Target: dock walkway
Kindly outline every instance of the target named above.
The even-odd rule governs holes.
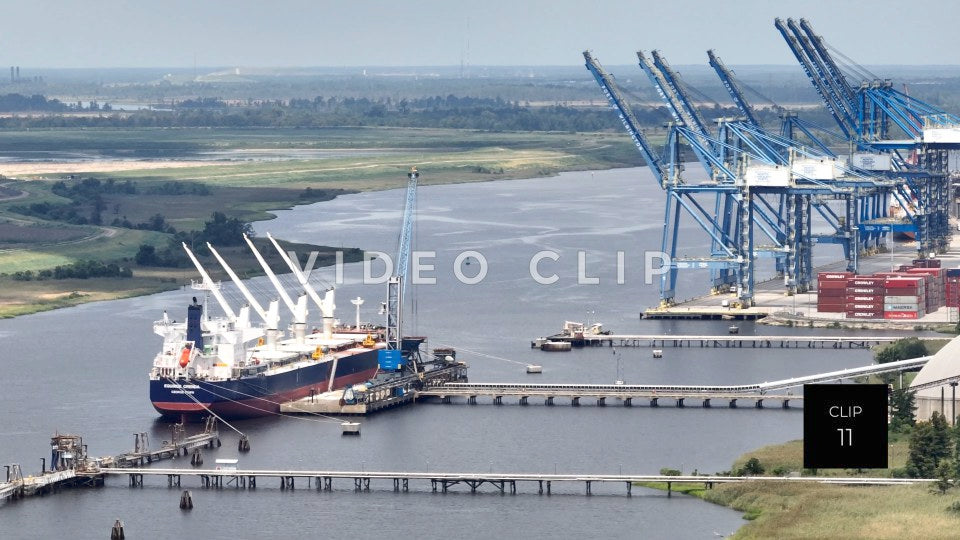
[[[396,492],[409,492],[411,482],[429,482],[431,491],[445,493],[455,485],[467,486],[472,494],[485,483],[503,494],[517,494],[517,484],[536,484],[536,493],[550,495],[554,483],[583,484],[585,495],[591,495],[593,484],[623,484],[627,495],[632,495],[632,487],[639,483],[655,482],[667,484],[669,492],[674,484],[702,484],[706,489],[722,483],[768,482],[801,483],[825,483],[845,485],[900,485],[932,482],[936,479],[885,478],[789,477],[628,475],[580,474],[495,473],[477,473],[369,471],[289,470],[201,470],[144,468],[140,469],[112,469],[101,471],[104,476],[128,475],[130,487],[142,487],[144,477],[167,477],[167,487],[181,487],[183,477],[198,479],[201,488],[220,488],[229,487],[251,489],[257,488],[258,479],[273,478],[281,489],[295,489],[297,480],[318,491],[334,491],[334,480],[349,480],[354,491],[370,491],[372,481],[385,482]]]
[[[581,337],[567,334],[556,334],[545,339],[552,341],[569,342],[577,346],[646,347],[654,348],[671,347],[734,348],[822,348],[845,349],[867,349],[877,345],[892,343],[904,337],[901,336],[826,336],[780,335],[774,336],[756,335],[752,336],[738,335],[717,335],[709,336],[687,335],[645,335],[585,334]],[[940,340],[944,337],[919,337],[922,341]]]

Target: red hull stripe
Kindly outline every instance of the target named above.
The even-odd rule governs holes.
[[[311,390],[317,387],[314,383],[281,393],[255,398],[231,401],[226,400],[200,405],[194,402],[185,403],[181,402],[153,402],[153,406],[159,413],[170,416],[183,414],[194,415],[202,415],[208,408],[218,415],[231,418],[248,418],[264,416],[280,413],[279,403],[301,399],[310,395]],[[334,378],[334,389],[339,389],[367,381],[376,374],[377,368]]]

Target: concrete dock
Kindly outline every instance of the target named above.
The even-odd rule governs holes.
[[[417,390],[450,382],[467,381],[467,365],[463,362],[457,362],[418,373],[390,379],[370,386],[356,385],[350,400],[345,399],[345,390],[341,389],[306,397],[302,399],[281,404],[280,413],[293,414],[367,415],[382,410],[404,405],[413,401]]]
[[[724,301],[736,301],[735,294],[707,294],[684,300],[677,300],[674,306],[649,308],[643,312],[643,317],[653,319],[723,319],[732,320],[759,319],[775,314],[789,314],[801,320],[849,322],[856,324],[875,322],[887,323],[892,327],[912,328],[916,325],[957,323],[957,312],[944,307],[919,319],[897,320],[844,319],[844,313],[822,313],[817,311],[817,291],[801,293],[791,296],[785,295],[782,279],[773,279],[756,282],[754,297],[754,307],[739,309],[723,306]],[[910,264],[917,256],[915,248],[908,244],[899,244],[894,246],[893,252],[861,257],[859,261],[859,274],[865,274],[888,271],[903,264]],[[960,268],[960,235],[954,235],[947,251],[936,256],[942,261],[942,268]],[[845,260],[817,267],[813,272],[837,272],[846,270]]]

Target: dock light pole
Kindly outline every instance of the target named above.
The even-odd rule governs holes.
[[[950,384],[952,391],[952,397],[951,401],[952,409],[951,422],[951,426],[956,426],[956,389],[958,385],[958,381],[951,381]]]

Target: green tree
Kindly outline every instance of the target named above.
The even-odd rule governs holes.
[[[892,392],[890,400],[891,404],[891,428],[896,431],[905,431],[911,427],[916,423],[915,411],[916,407],[915,402],[915,393],[905,389],[897,389]]]
[[[924,343],[916,337],[911,337],[898,340],[875,353],[875,359],[877,363],[887,363],[895,361],[921,357],[927,355],[928,351]]]
[[[758,458],[754,457],[749,458],[743,468],[739,471],[741,476],[755,476],[764,475],[765,469],[760,462]]]
[[[907,475],[914,478],[933,478],[942,462],[946,461],[952,452],[950,430],[943,416],[935,412],[929,421],[917,422],[912,431],[909,443],[909,452],[906,467]]]
[[[946,493],[949,489],[953,487],[952,476],[953,468],[949,462],[945,461],[938,466],[936,473],[937,482],[934,482],[933,486],[934,491],[942,495]]]
[[[909,443],[909,451],[906,466],[906,471],[908,476],[914,478],[927,478],[932,477],[936,469],[937,465],[928,452],[928,447],[932,434],[932,427],[930,422],[927,421],[917,422],[912,431]]]

